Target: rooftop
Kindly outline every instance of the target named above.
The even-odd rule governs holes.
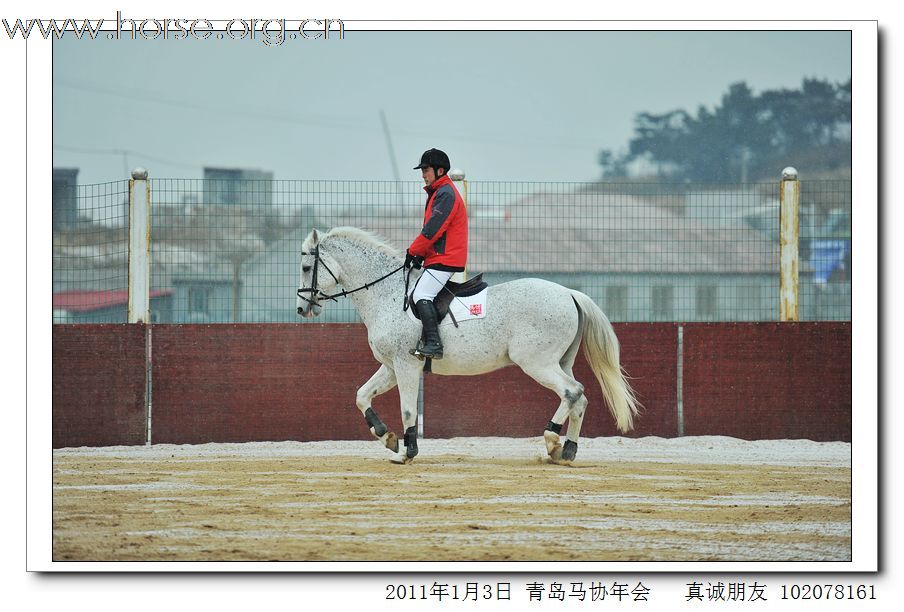
[[[82,290],[73,290],[53,294],[53,309],[74,312],[90,312],[114,306],[128,305],[128,290],[102,290],[98,291]],[[153,290],[149,293],[151,298],[162,297],[172,295],[173,291],[169,289]]]

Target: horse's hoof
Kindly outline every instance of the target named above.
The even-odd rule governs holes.
[[[566,440],[562,451],[561,458],[563,462],[569,464],[575,459],[577,451],[577,443],[571,440]]]
[[[571,465],[576,456],[577,450],[577,443],[573,441],[566,439],[563,446],[561,445],[557,445],[549,452],[550,462],[555,464],[569,466]]]
[[[402,465],[406,464],[411,463],[413,458],[409,458],[405,453],[396,453],[390,460],[392,463]]]
[[[559,435],[554,432],[548,430],[544,432],[544,439],[548,455],[554,462],[558,462],[561,460],[563,448],[561,444]]]
[[[399,440],[394,432],[388,432],[382,439],[385,446],[394,453],[398,453],[399,449]]]

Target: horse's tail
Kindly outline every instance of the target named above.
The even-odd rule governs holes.
[[[583,327],[582,334],[584,354],[601,387],[611,413],[619,430],[624,433],[633,429],[635,416],[639,414],[640,406],[620,364],[620,347],[619,342],[607,317],[591,298],[579,291],[572,291],[572,297],[583,315]]]

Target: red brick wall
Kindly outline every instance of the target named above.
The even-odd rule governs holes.
[[[684,405],[685,435],[723,435],[746,439],[785,439],[804,438],[819,441],[851,441],[852,378],[851,361],[851,323],[805,322],[801,323],[736,323],[686,324],[684,328]]]
[[[54,448],[86,446],[139,445],[146,442],[147,416],[145,405],[146,381],[145,326],[120,324],[70,325],[54,324],[52,335],[52,443]]]
[[[427,375],[425,384],[424,429],[425,436],[444,438],[459,436],[502,436],[525,437],[540,436],[559,405],[559,400],[556,395],[527,376],[518,367],[510,367],[499,371],[477,377],[448,377]],[[673,324],[622,323],[613,325],[621,345],[621,361],[644,408],[641,418],[636,420],[633,436],[652,435],[666,437],[677,435],[676,389],[677,355],[677,326]],[[580,351],[575,364],[574,375],[584,386],[589,403],[580,435],[590,437],[617,434],[617,429],[603,399],[601,389]]]
[[[212,325],[154,325],[152,334],[153,356],[153,443],[188,443],[301,440],[371,439],[368,428],[355,403],[356,392],[379,367],[371,355],[363,325],[339,324],[216,324]],[[376,400],[375,408],[397,432],[400,424],[398,395],[393,390]]]
[[[152,440],[156,443],[188,443],[299,440],[371,439],[368,429],[355,404],[356,391],[376,370],[363,325],[347,324],[153,325],[152,330]],[[803,438],[818,440],[850,440],[851,406],[851,323],[720,323],[684,325],[684,434],[689,435],[725,435],[748,439]],[[54,446],[140,444],[145,440],[144,385],[144,327],[139,325],[54,325]],[[513,367],[478,377],[426,376],[424,430],[427,437],[540,435],[558,405],[556,396]],[[677,436],[677,324],[622,323],[614,325],[622,347],[622,361],[645,408],[631,436]],[[574,370],[590,401],[581,434],[590,437],[617,434],[596,381],[580,354]],[[398,394],[394,389],[375,399],[373,407],[390,428],[401,434]]]
[[[217,325],[158,325],[153,327],[153,441],[157,443],[188,443],[278,440],[370,439],[369,431],[355,404],[356,391],[376,370],[363,326],[339,324]],[[540,436],[559,403],[555,395],[513,367],[478,377],[450,377],[427,375],[425,383],[425,436],[442,438],[460,436]],[[615,326],[622,343],[622,358],[645,409],[634,435],[676,436],[675,384],[677,337],[675,325],[624,324]],[[587,436],[613,435],[616,431],[597,382],[581,355],[574,373],[584,384],[591,403],[581,432]],[[399,434],[402,430],[397,389],[375,399],[373,407],[388,426]]]

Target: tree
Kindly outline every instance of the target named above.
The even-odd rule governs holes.
[[[637,159],[645,156],[658,164],[657,175],[661,177],[676,174],[686,170],[682,162],[682,151],[687,147],[689,134],[688,125],[690,118],[686,111],[677,110],[661,115],[641,113],[635,117],[635,131],[638,135],[629,144],[629,159]]]
[[[851,80],[837,85],[817,79],[804,79],[800,90],[768,90],[757,96],[744,81],[732,84],[714,109],[699,107],[695,117],[680,109],[658,115],[642,112],[635,115],[635,136],[630,140],[627,153],[620,158],[605,150],[599,159],[605,177],[610,178],[636,160],[645,159],[656,165],[658,178],[704,182],[738,182],[760,175],[773,175],[784,165],[792,164],[794,156],[820,160],[827,169],[850,162]]]

